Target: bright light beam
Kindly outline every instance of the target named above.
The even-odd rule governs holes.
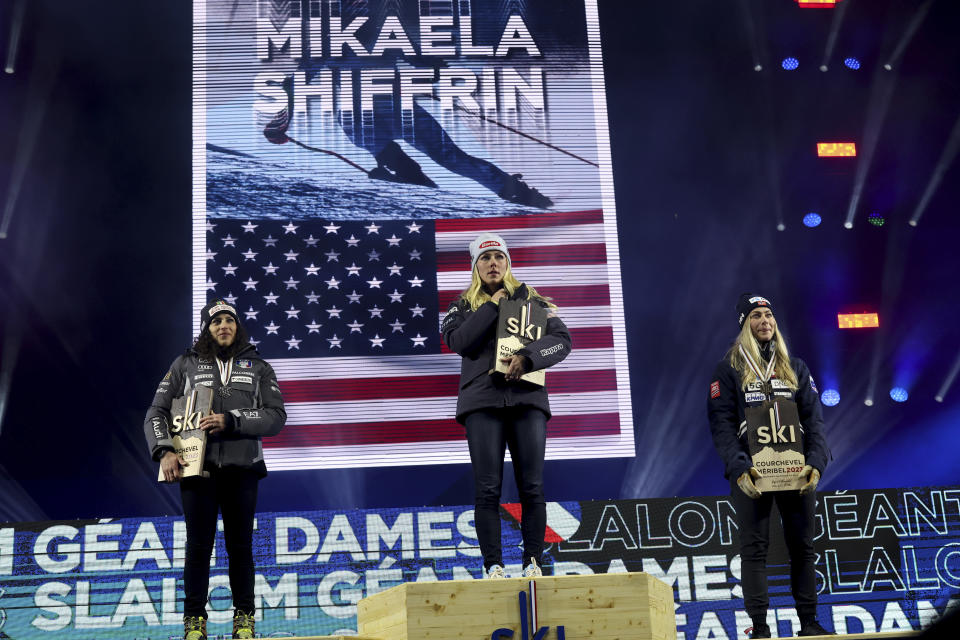
[[[760,48],[757,42],[756,29],[752,11],[747,0],[740,0],[740,6],[742,11],[745,29],[747,33],[747,38],[750,48],[754,66],[753,69],[758,72],[763,70]]]
[[[916,226],[937,189],[944,174],[952,163],[960,149],[960,117],[958,117],[936,166],[920,200],[917,205],[908,223],[912,226]]]
[[[13,11],[6,63],[5,68],[5,72],[9,74],[13,74],[15,70],[15,65],[18,46],[23,20],[26,2],[23,0],[18,0],[13,8]]]
[[[30,76],[25,113],[19,133],[16,153],[14,157],[12,170],[2,217],[0,221],[0,240],[7,238],[19,195],[38,137],[50,94],[57,75],[58,59],[54,54],[43,58],[43,63]]]
[[[23,330],[19,314],[12,305],[8,311],[7,326],[4,334],[2,355],[0,355],[0,435],[2,430],[5,413],[8,405],[7,401],[11,384],[13,370],[19,353]]]
[[[898,64],[904,53],[908,45],[916,33],[927,14],[932,6],[933,0],[926,0],[926,2],[917,10],[897,44],[887,63],[883,66],[885,70],[890,71],[894,66]]]
[[[935,401],[942,403],[946,395],[960,371],[960,354],[959,352],[949,373],[935,396]]]
[[[862,194],[866,179],[896,84],[896,75],[875,73],[873,85],[871,90],[870,105],[864,130],[854,182],[854,185],[844,224],[844,228],[851,229]]]
[[[843,20],[849,3],[845,3],[840,5],[834,14],[820,67],[820,71],[827,72],[829,61],[833,54],[840,29]]]

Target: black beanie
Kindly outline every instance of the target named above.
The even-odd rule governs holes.
[[[735,308],[738,316],[739,327],[742,329],[746,318],[752,310],[758,307],[764,307],[768,308],[772,311],[772,304],[768,299],[758,295],[747,293],[743,293],[739,298]]]
[[[202,335],[207,329],[213,317],[220,313],[226,313],[232,316],[238,324],[240,322],[235,308],[223,299],[214,299],[209,302],[201,311],[200,317],[201,321],[200,334]]]

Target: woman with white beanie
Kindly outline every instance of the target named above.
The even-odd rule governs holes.
[[[505,578],[502,556],[499,507],[505,450],[509,447],[522,508],[523,572],[524,577],[539,577],[546,522],[543,476],[547,424],[550,414],[547,388],[521,380],[524,374],[551,366],[563,360],[570,351],[570,335],[565,325],[553,311],[555,307],[532,287],[519,282],[512,273],[508,247],[501,236],[485,232],[469,244],[472,277],[470,285],[451,305],[441,327],[445,344],[462,357],[456,419],[465,426],[475,480],[475,522],[486,578]],[[504,376],[490,375],[495,353],[498,304],[504,299],[530,301],[548,310],[548,320],[543,336],[502,361],[509,368]]]

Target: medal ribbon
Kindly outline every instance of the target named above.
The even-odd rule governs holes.
[[[765,385],[768,383],[773,373],[776,357],[775,351],[771,348],[771,356],[763,373],[762,374],[759,367],[757,364],[744,349],[742,345],[738,346],[739,352],[758,379]]]
[[[227,388],[231,377],[234,360],[232,357],[225,363],[217,357],[216,360],[218,367],[223,388]]]

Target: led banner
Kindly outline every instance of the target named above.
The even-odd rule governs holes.
[[[461,357],[442,345],[438,327],[451,302],[471,283],[468,243],[482,231],[498,232],[508,243],[514,274],[552,299],[572,334],[573,352],[546,375],[554,417],[548,429],[548,459],[633,456],[634,443],[607,118],[596,0],[196,0],[194,5],[193,302],[197,310],[213,295],[235,304],[258,349],[276,367],[290,417],[284,434],[265,443],[267,463],[274,470],[467,462],[463,429],[454,420]]]
[[[471,506],[257,514],[255,544],[258,631],[265,637],[355,634],[358,599],[406,581],[479,580],[481,564]],[[182,627],[182,572],[185,532],[181,518],[159,518],[10,524],[0,526],[0,630],[10,638],[145,639],[177,638]],[[960,603],[960,487],[843,492],[819,495],[816,543],[821,622],[841,632],[921,628]],[[645,571],[670,584],[675,592],[678,640],[741,637],[749,622],[742,609],[734,509],[726,497],[548,503],[546,573],[555,575]],[[794,635],[797,629],[781,532],[774,527],[770,556],[771,624],[780,623],[781,635]],[[211,638],[229,635],[231,615],[223,534],[218,534],[211,580]],[[519,505],[503,505],[502,514],[508,575],[519,575]]]

